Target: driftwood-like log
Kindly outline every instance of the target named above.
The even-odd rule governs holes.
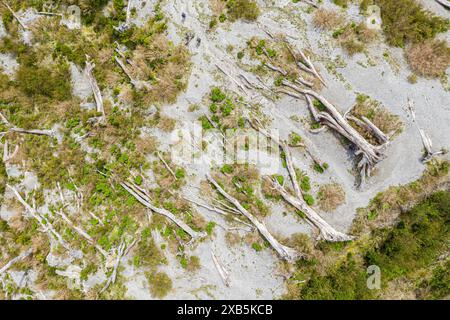
[[[224,268],[215,254],[211,249],[211,253],[212,259],[217,270],[222,280],[227,287],[231,286],[230,285],[230,277],[228,271]]]
[[[179,180],[178,179],[175,174],[171,168],[164,159],[158,151],[157,154],[158,157],[162,162],[171,175],[173,176],[175,180]]]
[[[117,249],[116,247],[116,257],[115,262],[113,266],[113,270],[105,285],[100,292],[101,293],[105,291],[110,285],[115,283],[117,276],[117,271],[121,260],[124,255],[126,247],[126,243],[122,240],[118,247]]]
[[[290,194],[275,180],[270,180],[273,186],[286,201],[294,207],[304,213],[308,220],[310,221],[319,229],[321,236],[324,240],[336,242],[343,241],[349,241],[355,238],[354,237],[347,235],[336,230],[332,227],[311,208],[310,208],[302,198],[295,197]]]
[[[85,71],[85,73],[89,81],[94,97],[96,104],[97,112],[101,113],[100,122],[103,123],[106,119],[103,100],[101,92],[97,82],[93,74],[93,69],[95,68],[95,64],[89,60],[89,57],[87,57]]]
[[[450,1],[446,0],[434,0],[438,3],[444,7],[448,10],[450,10]]]
[[[23,260],[29,256],[32,252],[32,251],[31,247],[16,257],[12,259],[1,268],[0,269],[0,276],[4,273],[10,268],[17,262]]]
[[[108,254],[107,253],[104,249],[99,246],[84,230],[77,226],[61,211],[57,211],[57,214],[61,216],[64,221],[68,224],[80,235],[84,238],[92,245],[106,258]]]
[[[186,200],[195,204],[200,207],[202,207],[210,211],[215,212],[219,214],[224,216],[229,217],[235,221],[245,225],[251,229],[252,230],[254,230],[256,228],[250,224],[246,222],[241,220],[234,216],[230,216],[228,212],[222,209],[215,206],[211,206],[204,204],[192,199],[186,197],[182,197]]]
[[[379,146],[376,146],[367,141],[358,131],[351,126],[348,122],[340,113],[335,106],[322,96],[313,90],[301,88],[285,80],[281,84],[305,96],[309,96],[317,100],[325,107],[326,111],[316,112],[313,115],[319,122],[338,132],[354,144],[357,148],[356,155],[363,155],[357,166],[360,172],[361,178],[361,184],[363,184],[366,178],[369,177],[374,166],[385,158],[385,154],[384,153],[387,142]],[[300,98],[302,97],[287,90],[280,89],[279,91],[290,95],[296,98]],[[307,99],[310,110],[314,109],[312,99]]]
[[[132,76],[130,71],[122,60],[115,56],[114,58],[115,60],[123,71],[128,77],[129,78],[131,83],[135,88],[139,90],[144,90],[142,89],[150,90],[154,88],[147,82],[141,80],[137,80]]]
[[[68,250],[71,255],[73,252],[72,250],[62,237],[57,231],[46,217],[41,215],[32,207],[27,203],[16,189],[8,184],[7,183],[7,187],[12,190],[18,200],[25,208],[28,213],[34,218],[38,221],[43,230],[47,231],[54,236],[58,243]]]
[[[425,150],[425,154],[423,158],[422,157],[422,162],[425,163],[429,161],[434,157],[438,155],[444,154],[444,150],[437,151],[433,151],[431,138],[427,135],[425,131],[421,128],[420,127],[416,119],[414,103],[412,99],[408,99],[407,109],[410,111],[412,118],[413,123],[415,124],[420,135]]]
[[[17,21],[23,29],[27,30],[28,28],[21,20],[12,9],[5,1],[2,1],[2,2],[6,8],[10,11],[13,16]]]
[[[233,197],[226,192],[209,174],[206,175],[207,179],[216,189],[219,193],[223,196],[241,212],[258,230],[261,234],[271,245],[278,254],[284,259],[291,262],[295,261],[296,259],[300,257],[299,253],[293,249],[285,246],[279,243],[272,235],[263,223],[260,222],[241,205],[238,200]]]
[[[181,228],[194,239],[202,238],[202,237],[206,236],[206,232],[199,232],[195,231],[184,222],[176,217],[169,211],[165,209],[154,206],[151,202],[150,198],[143,189],[139,188],[133,184],[130,184],[125,182],[121,182],[121,186],[128,192],[132,195],[142,204],[154,212],[158,214],[162,215],[166,217],[177,225]]]

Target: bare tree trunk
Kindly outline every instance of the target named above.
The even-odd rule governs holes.
[[[212,259],[219,274],[222,280],[227,287],[231,286],[230,285],[229,273],[227,271],[222,265],[213,251],[211,249],[211,253]]]
[[[120,264],[120,262],[125,252],[126,246],[125,241],[124,243],[123,239],[116,250],[116,258],[111,276],[108,278],[107,282],[100,292],[101,293],[105,291],[110,285],[115,283],[117,276],[117,271]]]
[[[432,143],[431,139],[426,133],[418,124],[416,120],[415,112],[415,108],[413,100],[409,99],[408,98],[408,103],[407,107],[411,114],[413,123],[415,124],[418,130],[421,137],[422,143],[425,149],[425,155],[421,161],[425,163],[429,161],[434,157],[441,154],[444,154],[444,151],[440,150],[441,151],[433,151],[432,147]]]
[[[10,268],[17,262],[23,260],[29,256],[32,252],[32,249],[30,248],[28,249],[20,254],[20,255],[12,259],[1,268],[0,269],[0,276]]]
[[[275,250],[282,258],[288,261],[292,262],[301,256],[294,249],[287,247],[281,244],[273,237],[264,224],[260,222],[241,205],[235,198],[230,195],[207,173],[207,178],[210,183],[216,188],[219,193],[223,196],[232,204],[248,219],[252,222],[252,223]]]
[[[284,141],[280,141],[268,132],[251,121],[249,121],[253,128],[257,130],[280,146],[285,155],[287,168],[294,190],[295,198],[289,195],[287,191],[280,185],[274,181],[270,180],[274,186],[280,193],[285,200],[299,210],[305,213],[308,220],[319,229],[321,235],[325,240],[332,241],[347,241],[353,239],[353,237],[344,234],[336,230],[318,215],[315,210],[308,206],[304,199],[297,179],[297,175],[293,164],[292,155],[289,148]]]
[[[23,29],[27,30],[28,28],[21,20],[11,8],[5,1],[2,1],[2,2],[6,8],[10,11],[13,16],[18,22],[22,27]]]
[[[184,222],[176,217],[169,211],[165,209],[156,207],[151,203],[150,199],[146,193],[141,189],[129,184],[125,182],[120,182],[121,186],[128,192],[132,195],[142,204],[156,213],[163,215],[169,219],[181,228],[187,233],[194,239],[202,238],[207,234],[203,232],[196,232]]]
[[[339,241],[349,241],[355,238],[347,235],[336,230],[332,227],[316,213],[313,209],[308,206],[304,200],[297,197],[291,196],[279,183],[274,180],[271,180],[273,186],[280,194],[285,200],[297,209],[304,213],[308,220],[310,220],[320,231],[322,238],[328,241],[338,242]]]
[[[447,0],[434,0],[438,3],[444,7],[449,10],[450,8],[450,2]]]
[[[97,112],[101,113],[102,115],[100,118],[100,122],[102,123],[104,122],[106,118],[104,108],[103,100],[100,89],[96,80],[93,74],[93,69],[95,68],[95,64],[90,61],[88,56],[86,62],[85,72],[89,80],[90,85],[94,95],[95,103],[96,101]]]

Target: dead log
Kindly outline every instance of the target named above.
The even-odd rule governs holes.
[[[24,206],[26,210],[32,217],[36,219],[44,231],[48,231],[58,242],[61,245],[68,250],[71,255],[73,255],[73,251],[57,231],[46,217],[38,213],[37,210],[32,207],[27,203],[16,189],[8,184],[5,185],[12,190],[19,202]]]
[[[64,221],[70,226],[80,235],[84,238],[92,245],[106,258],[108,255],[105,250],[96,243],[84,230],[77,226],[65,215],[63,211],[59,210],[61,211],[57,211],[57,214],[61,216]]]
[[[319,229],[320,233],[320,237],[324,239],[324,240],[336,242],[343,241],[349,241],[355,238],[354,237],[347,235],[336,230],[332,227],[324,220],[311,208],[310,208],[302,198],[295,197],[291,195],[275,180],[270,180],[273,186],[287,202],[297,209],[304,213],[308,220],[309,220]]]
[[[369,177],[374,166],[385,158],[384,152],[387,142],[379,146],[375,146],[370,143],[355,129],[351,126],[348,122],[330,102],[322,96],[313,90],[301,88],[285,80],[283,80],[282,84],[305,96],[309,96],[317,100],[325,107],[326,111],[316,112],[313,115],[319,122],[333,129],[353,143],[358,149],[355,154],[358,155],[363,155],[357,166],[360,171],[361,179],[361,184],[363,184],[366,177]],[[280,89],[279,92],[286,93],[296,98],[301,98],[301,97],[287,90]],[[313,110],[314,107],[311,99],[307,99],[310,110]]]
[[[129,184],[125,182],[120,182],[121,186],[128,192],[132,195],[142,204],[151,210],[156,213],[164,216],[176,224],[194,239],[202,238],[206,236],[206,232],[196,232],[184,222],[176,217],[169,211],[165,209],[156,207],[152,204],[150,199],[147,193],[142,189],[132,184]]]
[[[217,270],[222,280],[227,287],[231,286],[230,285],[230,280],[228,271],[224,268],[213,251],[212,249],[211,252],[212,259]]]
[[[279,243],[272,235],[263,223],[260,222],[241,205],[238,200],[237,200],[226,192],[209,174],[206,175],[207,179],[216,189],[219,193],[223,196],[241,212],[258,230],[261,234],[271,245],[280,256],[284,259],[291,262],[295,261],[295,260],[301,256],[293,249],[285,246]]]
[[[23,260],[29,256],[32,252],[32,248],[29,248],[16,257],[12,259],[1,268],[0,269],[0,276],[4,273],[10,268],[17,262]]]
[[[23,29],[27,30],[28,28],[21,20],[11,8],[5,1],[2,1],[2,2],[4,5],[10,12],[20,25]]]
[[[95,103],[96,101],[97,112],[101,113],[100,119],[100,123],[104,123],[106,119],[104,108],[103,100],[100,89],[96,80],[93,74],[93,69],[95,68],[95,64],[90,61],[88,55],[87,57],[85,71],[85,73],[89,81],[92,90],[94,95]]]
[[[414,102],[412,99],[408,99],[407,108],[411,114],[413,123],[415,124],[421,137],[422,143],[424,147],[425,151],[425,155],[423,156],[422,161],[424,163],[429,162],[433,157],[446,153],[442,150],[438,151],[433,151],[432,147],[432,143],[431,139],[422,128],[421,129],[416,119]]]
[[[173,176],[175,180],[179,180],[178,179],[173,171],[164,159],[158,151],[157,154],[158,157],[162,162],[171,175]]]
[[[299,210],[305,213],[306,218],[316,227],[318,228],[321,234],[322,238],[328,241],[347,241],[354,238],[336,230],[320,217],[320,215],[305,202],[300,186],[299,186],[296,172],[293,163],[292,155],[289,148],[285,142],[278,139],[252,121],[250,123],[254,129],[260,132],[264,135],[269,138],[277,144],[285,154],[286,165],[293,187],[296,199],[288,194],[286,190],[282,186],[277,183],[274,186],[280,193],[285,200]],[[271,180],[274,185],[276,180]]]
[[[120,262],[125,252],[126,246],[125,242],[122,240],[118,247],[116,249],[116,257],[115,262],[113,266],[113,270],[105,285],[100,292],[101,293],[105,291],[110,285],[115,283],[117,276],[117,271],[120,264]]]
[[[435,0],[437,3],[441,5],[448,10],[450,10],[450,1],[446,0]]]

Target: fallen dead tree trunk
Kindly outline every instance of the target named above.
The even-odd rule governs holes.
[[[50,137],[54,137],[56,135],[55,134],[54,130],[29,129],[25,129],[16,127],[8,121],[8,120],[0,111],[0,118],[1,122],[5,124],[8,128],[8,132],[12,132],[26,134],[41,135],[45,135]]]
[[[101,293],[105,291],[110,285],[115,283],[117,276],[117,271],[120,264],[120,262],[125,253],[126,245],[124,241],[122,240],[118,247],[116,249],[116,258],[113,266],[113,270],[105,285],[100,292]]]
[[[438,3],[447,9],[450,10],[450,2],[447,0],[434,0]]]
[[[408,98],[408,103],[407,107],[411,114],[413,123],[415,124],[418,130],[425,150],[425,154],[423,158],[422,157],[422,162],[425,163],[429,161],[434,157],[438,155],[444,154],[444,150],[437,151],[433,151],[432,147],[432,143],[431,139],[419,125],[417,121],[416,120],[415,109],[413,100],[409,99]]]
[[[90,61],[88,56],[87,56],[85,71],[85,73],[89,81],[92,90],[94,95],[94,97],[96,104],[97,112],[101,113],[100,119],[100,123],[104,122],[106,118],[104,108],[103,100],[100,89],[96,80],[93,74],[93,69],[95,68],[95,64]]]
[[[269,138],[277,144],[285,154],[286,166],[294,189],[295,197],[291,196],[283,187],[273,180],[270,181],[285,200],[296,208],[304,213],[306,217],[313,225],[319,229],[322,238],[328,241],[348,241],[354,238],[336,230],[325,221],[320,216],[315,210],[308,206],[304,199],[297,179],[297,175],[294,166],[291,151],[285,142],[278,139],[262,128],[250,120],[249,122],[254,129],[260,132],[265,136]]]
[[[213,251],[211,249],[211,253],[212,259],[217,270],[222,280],[227,287],[231,286],[230,285],[230,280],[228,271],[224,268]]]
[[[83,237],[92,245],[106,258],[108,255],[104,249],[102,248],[97,244],[95,242],[84,230],[77,226],[61,211],[57,211],[58,215],[60,215],[64,221],[72,227],[77,233]]]
[[[29,256],[32,252],[32,251],[31,247],[16,257],[12,259],[1,268],[0,269],[0,276],[4,273],[10,268],[17,262],[23,260]]]
[[[279,243],[272,235],[268,230],[264,224],[260,222],[241,205],[238,200],[237,200],[226,192],[209,174],[206,175],[207,179],[216,189],[219,193],[223,196],[241,212],[258,230],[263,236],[271,245],[278,254],[284,259],[291,262],[295,261],[296,259],[300,257],[299,253],[293,249],[285,246]]]
[[[5,1],[2,1],[2,2],[4,5],[10,12],[20,25],[23,29],[27,30],[28,28],[21,20],[12,9]]]
[[[116,55],[114,58],[122,70],[127,76],[130,80],[131,84],[137,89],[140,90],[144,90],[142,89],[150,90],[154,88],[147,82],[141,80],[137,80],[132,76],[130,71],[122,60],[120,60]]]
[[[176,217],[169,211],[165,209],[156,207],[152,204],[150,199],[147,193],[142,189],[138,187],[133,184],[131,184],[124,182],[120,182],[121,186],[128,192],[132,195],[142,204],[154,212],[166,217],[177,225],[181,228],[194,239],[203,238],[207,233],[195,231],[184,222]]]
[[[295,197],[291,195],[275,180],[271,180],[272,184],[274,187],[286,201],[297,209],[304,213],[308,220],[310,220],[320,231],[321,236],[324,240],[336,242],[343,241],[349,241],[355,238],[354,237],[347,235],[336,230],[332,227],[324,220],[311,208],[310,208],[302,198]]]
[[[70,254],[73,255],[73,251],[54,227],[50,222],[45,216],[41,215],[23,199],[19,192],[13,187],[8,184],[7,183],[7,187],[12,190],[19,202],[24,206],[26,210],[32,217],[36,219],[44,231],[48,231],[58,242],[62,246],[69,251]]]

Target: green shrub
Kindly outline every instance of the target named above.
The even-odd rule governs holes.
[[[388,43],[395,46],[403,47],[408,43],[417,43],[427,39],[434,38],[436,34],[447,30],[449,22],[442,18],[438,17],[427,11],[415,0],[376,0],[376,4],[381,8],[381,15],[383,23],[383,27]]]
[[[240,19],[249,21],[253,21],[257,19],[260,14],[260,10],[256,2],[252,0],[227,0],[227,7],[230,20],[234,21]]]
[[[153,296],[157,298],[162,298],[166,296],[172,288],[172,281],[168,275],[166,273],[162,272],[158,272],[154,274],[151,274],[147,273],[146,275],[149,282],[150,287],[150,291]]]

